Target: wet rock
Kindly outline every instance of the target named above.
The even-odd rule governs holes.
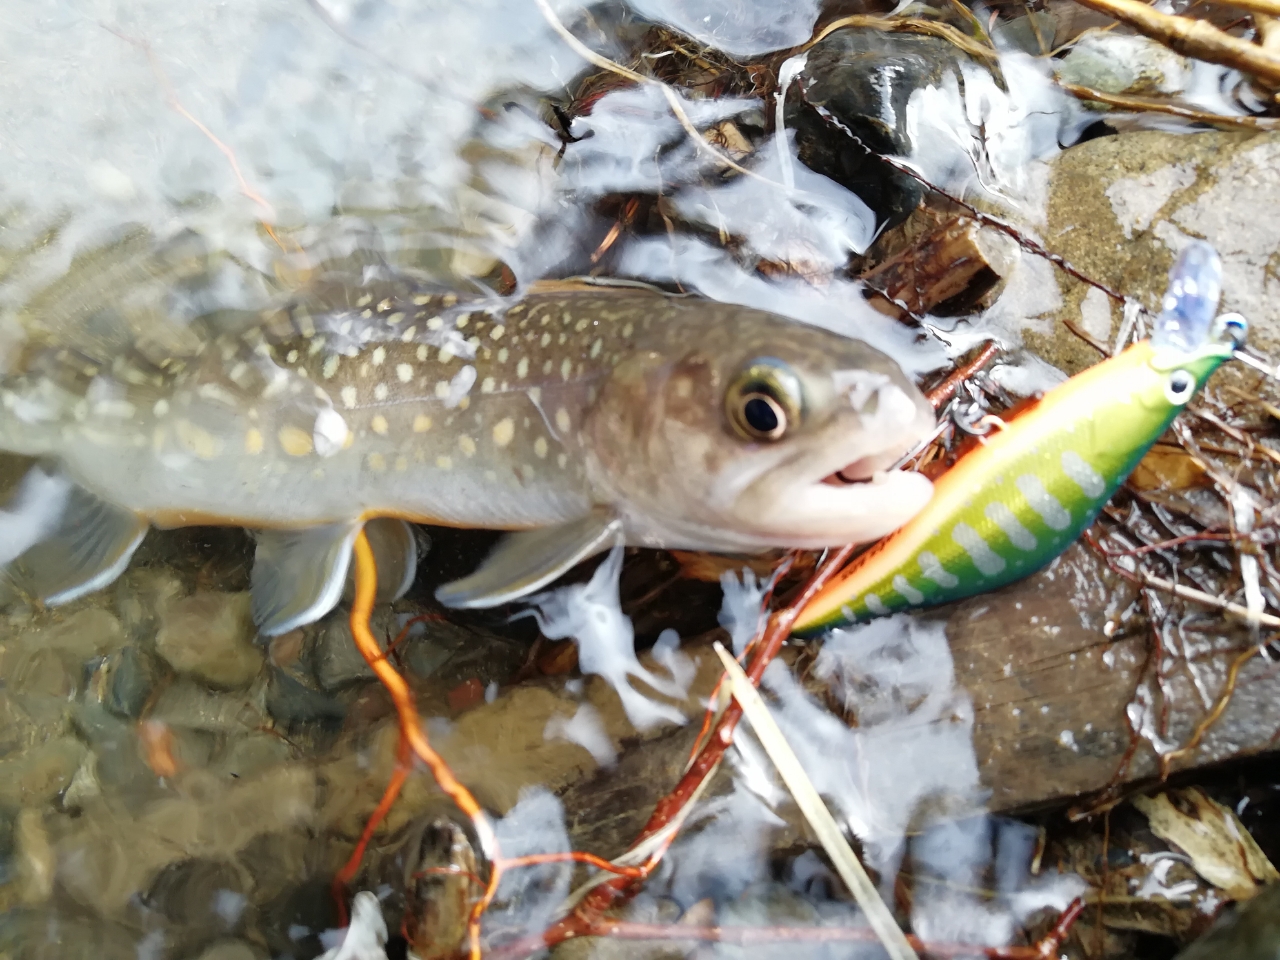
[[[76,774],[77,779],[89,775],[80,773],[88,766],[99,792],[104,790],[114,798],[136,803],[156,798],[161,794],[155,773],[148,767],[135,728],[97,705],[78,705],[73,714],[73,727],[92,747],[93,754]],[[76,794],[64,799],[68,806],[76,806],[87,791],[82,785]]]
[[[266,692],[265,706],[272,718],[285,725],[319,723],[333,725],[340,724],[346,715],[346,710],[342,703],[325,693],[310,689],[284,672],[272,668]]]
[[[183,595],[185,588],[180,577],[167,567],[132,567],[115,584],[116,608],[127,634],[136,641],[149,640],[154,634],[158,625],[159,614],[170,603]]]
[[[1142,36],[1112,33],[1090,32],[1079,37],[1067,55],[1057,63],[1055,72],[1062,81],[1113,94],[1148,95],[1175,93],[1181,91],[1190,74],[1191,62],[1159,43]]]
[[[119,924],[102,922],[65,909],[51,910],[45,907],[15,910],[0,915],[0,955],[13,960],[113,960],[139,960],[140,955],[137,931]]]
[[[190,679],[179,679],[165,688],[158,696],[148,717],[175,726],[226,734],[242,734],[263,727],[268,721],[260,686],[245,692],[215,692]]]
[[[254,733],[235,739],[227,745],[225,751],[210,766],[210,770],[220,775],[235,779],[244,779],[256,776],[290,761],[294,756],[294,750],[283,737],[269,733]]]
[[[268,945],[274,955],[286,955],[312,957],[321,954],[324,948],[320,940],[320,933],[338,927],[338,919],[327,879],[318,878],[287,891],[263,907],[261,911],[262,924]]]
[[[245,894],[249,881],[234,864],[222,860],[195,858],[168,865],[159,872],[140,901],[145,908],[165,918],[172,937],[179,943],[197,943],[236,932],[241,925],[248,901]]]
[[[802,163],[853,191],[875,212],[878,226],[892,226],[904,220],[919,204],[924,192],[918,181],[892,169],[871,152],[905,157],[914,147],[907,126],[907,101],[919,86],[940,83],[945,75],[958,75],[957,58],[964,56],[951,44],[942,39],[851,28],[836,30],[809,50],[801,81],[803,96],[789,96],[785,124],[796,131],[796,143]],[[862,141],[863,146],[836,130],[818,111],[826,111]]]
[[[22,806],[38,806],[50,801],[69,786],[86,753],[85,746],[73,737],[62,737],[31,750],[23,755],[0,761],[0,806],[15,808]]]
[[[42,649],[64,652],[82,661],[92,657],[105,655],[120,646],[125,640],[124,630],[119,620],[108,611],[98,608],[82,609],[65,618],[31,632],[23,637],[23,643],[30,649]]]
[[[14,857],[16,861],[16,878],[18,899],[22,904],[33,905],[46,901],[52,895],[55,869],[54,853],[41,811],[33,809],[25,809],[18,814],[14,829]]]
[[[445,620],[427,621],[421,635],[411,635],[406,644],[405,663],[410,672],[421,678],[433,676],[456,656],[463,655],[480,647],[486,642],[486,638],[463,626]]]
[[[1176,960],[1273,960],[1280,955],[1280,884],[1273,884],[1251,900],[1223,916],[1208,933],[1177,956]]]
[[[1274,268],[1275,251],[1280,245],[1280,133],[1251,134],[1210,131],[1184,135],[1147,131],[1094,139],[1064,152],[1054,160],[1044,242],[1083,272],[1118,291],[1139,298],[1149,309],[1156,307],[1166,285],[1168,268],[1188,237],[1203,238],[1216,245],[1224,268],[1222,309],[1242,312],[1250,322],[1250,344],[1271,356],[1280,355],[1280,282]],[[1068,320],[1103,342],[1113,339],[1121,321],[1119,308],[1097,291],[1054,270],[1043,271],[1050,295],[1046,307],[1025,333],[1026,342],[1038,355],[1071,374],[1097,361],[1099,354],[1069,331],[1061,321]],[[1236,376],[1240,371],[1227,368],[1221,376]]]
[[[312,670],[321,690],[331,692],[353,683],[375,680],[375,675],[357,648],[351,633],[347,614],[337,613],[327,618],[319,625],[311,651]],[[375,610],[370,626],[373,634],[385,648],[386,637],[397,635],[395,619],[389,608],[381,607]]]
[[[230,594],[206,592],[172,601],[164,609],[156,639],[156,651],[176,670],[218,687],[237,688],[248,685],[258,674],[263,664],[263,653],[252,643],[257,634],[250,615],[250,601],[248,592]]]
[[[297,765],[281,766],[250,780],[228,783],[213,775],[191,770],[182,777],[183,795],[160,798],[135,817],[103,806],[89,807],[75,822],[77,827],[57,842],[58,883],[74,901],[104,916],[116,916],[135,896],[150,888],[161,868],[189,858],[229,860],[258,833],[305,829],[311,821],[316,806],[317,785],[314,773]]]
[[[136,645],[128,644],[109,655],[98,664],[90,678],[89,687],[98,701],[109,711],[124,718],[137,719],[154,691],[161,675],[161,669],[151,656]]]

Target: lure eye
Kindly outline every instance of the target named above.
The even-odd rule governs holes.
[[[1238,349],[1244,345],[1247,339],[1248,324],[1245,318],[1239,313],[1228,313],[1217,317],[1216,324],[1219,341],[1225,340],[1229,341]]]
[[[1166,399],[1173,405],[1182,406],[1190,400],[1196,389],[1196,380],[1191,374],[1184,370],[1175,370],[1170,374],[1166,383],[1165,392]]]
[[[787,364],[772,358],[760,358],[752,362],[734,378],[725,395],[726,414],[735,431],[746,440],[772,442],[782,439],[800,420],[803,403],[803,393],[799,379]]]

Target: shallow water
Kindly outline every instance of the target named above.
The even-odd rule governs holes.
[[[83,338],[180,336],[196,318],[270,307],[323,268],[356,282],[391,272],[514,297],[540,279],[590,272],[673,285],[858,335],[924,377],[991,335],[1012,345],[1063,302],[1054,268],[1013,248],[999,297],[977,316],[905,326],[873,309],[842,267],[877,240],[875,216],[861,198],[800,164],[793,135],[769,131],[782,106],[751,95],[680,98],[699,130],[730,120],[755,140],[754,177],[724,177],[721,162],[693,143],[656,86],[612,89],[573,122],[567,144],[547,121],[546,98],[568,103],[586,66],[530,0],[344,2],[289,0],[185,6],[151,0],[58,4],[21,0],[0,18],[0,369],[32,333],[73,345]],[[396,732],[389,702],[353,649],[341,610],[315,626],[255,645],[244,611],[251,543],[237,530],[155,534],[117,585],[53,612],[15,603],[0,628],[0,954],[16,957],[312,957],[341,940],[330,886],[393,770]],[[718,673],[706,634],[719,618],[739,648],[755,627],[761,590],[733,579],[697,586],[664,634],[645,619],[639,660],[611,589],[562,594],[541,609],[545,634],[578,638],[580,675],[528,660],[534,622],[484,616],[418,625],[398,653],[441,752],[492,814],[506,855],[567,851],[591,840],[606,857],[653,801],[592,791],[598,783],[676,777]],[[901,912],[923,938],[1003,946],[1083,888],[1069,870],[1032,870],[1035,828],[989,814],[973,740],[975,705],[958,681],[941,618],[895,617],[789,654],[765,678],[784,732],[893,903],[896,879],[915,885]],[[643,923],[706,915],[705,924],[858,928],[864,923],[815,847],[755,738],[746,729],[686,830],[624,917]],[[1013,218],[1032,236],[1045,227],[1047,163],[1094,119],[1052,87],[1046,63],[1010,48],[1001,59],[1004,89],[976,65],[912,97],[907,122],[921,148],[908,159],[933,183]],[[555,14],[604,54],[622,56],[643,15],[744,61],[802,44],[819,16],[818,6],[644,0],[628,10],[553,3]],[[373,890],[395,931],[408,899],[460,897],[441,884],[421,893],[422,837],[440,820],[463,823],[417,767],[349,892]],[[540,931],[585,874],[558,865],[509,876],[484,924],[492,944]],[[607,244],[617,195],[658,195],[675,223],[664,232],[624,230]],[[428,562],[437,581],[470,568],[489,543],[442,533]],[[1028,393],[1063,376],[1035,356],[1014,353],[997,378],[1012,393]],[[430,582],[374,617],[383,638],[430,607]],[[653,945],[568,945],[559,952],[651,954]],[[744,952],[847,955],[849,948],[787,945]],[[800,266],[782,276],[755,269],[759,261]],[[698,956],[741,954],[737,947],[703,945]]]

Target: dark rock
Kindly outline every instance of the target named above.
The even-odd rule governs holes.
[[[209,859],[190,859],[168,865],[159,872],[141,899],[141,904],[147,912],[157,914],[166,920],[165,930],[175,942],[185,944],[190,948],[212,938],[233,933],[241,926],[248,901],[245,895],[247,880],[236,866],[225,861]]]
[[[282,671],[272,667],[266,693],[265,705],[268,712],[276,721],[287,725],[317,723],[337,726],[344,719],[346,711],[341,702],[326,694],[309,688]]]
[[[1280,884],[1273,884],[1248,901],[1223,916],[1209,932],[1177,956],[1176,960],[1275,960],[1280,957]]]
[[[143,709],[156,687],[160,674],[160,668],[149,655],[134,645],[126,645],[103,660],[95,670],[93,687],[98,687],[100,701],[107,710],[121,717],[136,720],[141,716]]]
[[[874,154],[909,155],[914,147],[906,125],[908,99],[919,86],[939,83],[947,73],[958,76],[957,58],[964,55],[944,39],[846,27],[835,31],[811,48],[800,82],[788,98],[785,124],[796,131],[796,143],[802,163],[853,191],[875,212],[878,226],[893,226],[902,221],[920,204],[924,189],[916,180],[888,166]],[[823,110],[860,140],[861,145],[820,115]]]

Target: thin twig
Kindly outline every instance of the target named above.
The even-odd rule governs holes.
[[[1219,609],[1230,616],[1246,621],[1250,620],[1249,611],[1243,606],[1202,591],[1172,582],[1140,570],[1130,576],[1148,586],[1177,596],[1184,599]],[[1273,629],[1280,629],[1280,617],[1261,612],[1258,616],[1258,623]]]
[[[1162,100],[1145,97],[1105,92],[1079,85],[1058,80],[1058,86],[1078,99],[1091,101],[1133,112],[1152,112],[1175,116],[1196,122],[1221,126],[1270,131],[1280,129],[1280,119],[1266,117],[1238,116],[1214,114]]]
[[[918,960],[917,956],[846,839],[774,720],[760,694],[733,657],[717,642],[713,646],[728,676],[733,694],[793,798],[888,954],[892,960]]]

